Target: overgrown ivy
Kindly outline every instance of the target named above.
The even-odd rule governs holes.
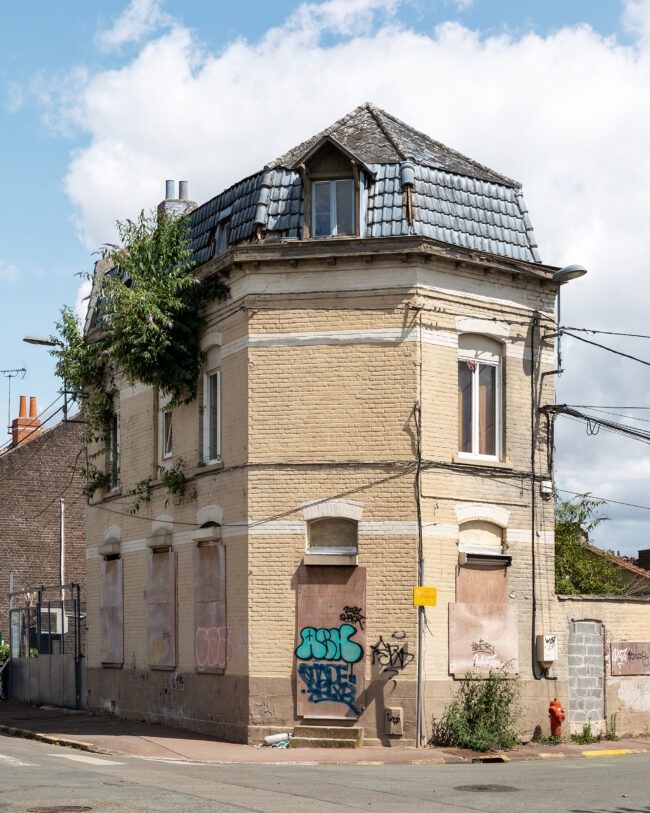
[[[604,502],[593,498],[588,493],[571,500],[556,499],[555,510],[555,581],[556,593],[564,595],[591,594],[603,594],[620,595],[626,593],[626,584],[620,568],[606,556],[602,556],[589,551],[587,547],[591,542],[590,534],[600,523],[608,519],[597,511]]]
[[[116,223],[120,244],[107,244],[100,250],[101,260],[94,275],[90,307],[96,315],[96,327],[89,337],[84,337],[82,327],[71,308],[64,306],[53,341],[57,375],[62,379],[64,388],[79,402],[87,425],[86,440],[97,445],[84,471],[87,481],[86,494],[90,497],[97,488],[107,487],[108,476],[92,462],[108,450],[118,394],[116,375],[121,374],[131,385],[137,382],[157,388],[161,395],[170,397],[167,409],[190,403],[196,398],[198,381],[204,357],[200,349],[199,340],[206,305],[227,295],[228,289],[220,280],[200,280],[193,272],[195,265],[189,245],[189,225],[187,217],[173,218],[163,211],[146,215],[143,210],[138,219]]]

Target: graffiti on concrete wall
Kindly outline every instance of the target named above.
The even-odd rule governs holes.
[[[364,707],[365,671],[365,598],[366,568],[317,568],[302,566],[298,574],[296,642],[296,682],[297,714],[304,717],[341,719],[358,717]]]
[[[392,638],[397,640],[396,642],[388,641],[384,641],[383,636],[380,636],[377,642],[371,646],[372,658],[372,665],[379,665],[381,673],[389,677],[394,677],[413,661],[414,655],[407,651],[407,645],[405,641],[406,635],[403,631],[397,631],[392,633]]]

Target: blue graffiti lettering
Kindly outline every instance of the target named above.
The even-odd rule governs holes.
[[[298,673],[307,688],[300,690],[304,694],[308,694],[309,701],[316,704],[328,701],[343,703],[351,709],[358,716],[361,711],[355,707],[354,702],[356,698],[356,676],[350,673],[347,667],[343,664],[318,663],[308,664],[303,662],[298,665]]]
[[[303,628],[300,633],[302,640],[295,652],[297,658],[301,660],[320,659],[331,661],[342,660],[347,663],[357,663],[363,656],[363,649],[357,642],[349,640],[357,631],[355,627],[349,624],[344,624],[337,628],[315,628],[311,627]]]

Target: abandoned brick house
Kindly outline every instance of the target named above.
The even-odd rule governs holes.
[[[549,699],[569,695],[568,636],[585,619],[601,618],[610,627],[622,618],[620,606],[584,606],[557,600],[553,585],[553,507],[549,486],[548,425],[536,408],[553,398],[553,343],[543,337],[554,324],[557,268],[542,265],[519,184],[424,135],[369,103],[197,208],[169,181],[164,208],[188,213],[198,276],[224,275],[231,298],[210,308],[201,345],[207,357],[198,402],[169,412],[151,387],[123,385],[120,393],[121,473],[114,489],[96,495],[87,512],[88,627],[88,704],[128,717],[145,717],[245,742],[301,724],[350,727],[368,743],[415,743],[417,724],[418,619],[426,615],[421,662],[423,738],[468,669],[505,665],[522,677],[527,729],[546,721]],[[129,515],[129,491],[157,465],[174,465],[182,457],[189,482],[184,495],[171,499],[159,482],[153,485],[150,511]],[[638,637],[646,607],[633,605],[615,635]],[[558,652],[540,665],[534,651],[533,632],[554,637]],[[418,610],[413,601],[421,570],[422,583],[438,590],[437,605]]]
[[[64,578],[66,583],[73,582],[85,586],[85,502],[82,479],[73,469],[84,449],[83,424],[75,421],[62,421],[48,428],[42,428],[36,409],[36,399],[31,397],[28,416],[25,396],[21,396],[19,416],[13,420],[11,445],[0,454],[0,627],[4,641],[9,643],[9,586],[12,573],[14,592],[42,586],[60,585],[61,581],[61,560],[62,499],[64,503]],[[57,636],[57,629],[51,629],[52,636]],[[43,639],[41,646],[47,648],[47,642]],[[37,641],[31,643],[37,649]]]

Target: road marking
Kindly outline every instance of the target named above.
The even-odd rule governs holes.
[[[126,763],[102,759],[96,757],[71,754],[49,754],[49,756],[53,756],[90,764],[101,765],[123,765]]]
[[[604,750],[582,751],[583,756],[587,757],[614,756],[632,754],[646,753],[647,749],[613,749],[611,750]]]
[[[36,767],[34,763],[24,762],[14,757],[6,755],[0,754],[0,760],[5,763],[12,766],[19,767]]]

